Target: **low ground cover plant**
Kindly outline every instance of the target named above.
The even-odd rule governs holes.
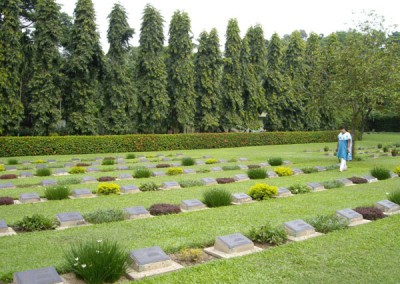
[[[237,165],[232,165],[228,166],[224,166],[221,168],[225,171],[227,171],[240,170],[240,167]]]
[[[383,167],[374,167],[370,172],[372,176],[373,176],[379,180],[385,180],[391,178],[390,171],[387,169]]]
[[[333,214],[330,215],[319,215],[315,217],[306,219],[306,222],[313,226],[317,232],[324,233],[328,233],[337,230],[346,229],[349,223],[346,219],[338,217],[337,215]]]
[[[324,188],[328,189],[339,188],[344,186],[344,182],[343,184],[342,182],[337,180],[332,180],[334,181],[326,181],[322,183],[324,187]]]
[[[182,174],[183,173],[183,169],[179,167],[172,167],[174,168],[169,168],[166,173],[168,175],[172,175],[170,176]]]
[[[397,190],[396,190],[392,192],[388,195],[388,200],[389,200],[395,203],[400,205],[400,189],[399,189]]]
[[[218,160],[214,158],[210,158],[206,160],[205,163],[208,164],[214,164],[218,163]]]
[[[120,194],[120,187],[118,184],[112,183],[100,183],[98,186],[97,190],[97,194],[102,195],[119,194]]]
[[[250,168],[247,170],[247,174],[250,179],[265,179],[267,176],[267,174],[265,170],[261,168]]]
[[[352,177],[348,179],[353,182],[355,184],[364,184],[369,182],[365,179],[360,177]]]
[[[102,160],[102,165],[114,165],[115,163],[115,158],[109,157],[105,158]]]
[[[133,175],[135,179],[136,178],[147,178],[151,177],[152,173],[149,169],[145,168],[139,168],[135,170]]]
[[[8,165],[17,165],[18,164],[18,160],[16,159],[9,159],[7,162]]]
[[[274,171],[277,175],[282,177],[283,176],[289,176],[293,175],[293,171],[289,168],[287,167],[283,167],[282,166],[275,168]]]
[[[176,214],[181,212],[181,210],[179,206],[178,205],[161,203],[159,204],[153,204],[149,209],[150,214],[156,216],[163,215]]]
[[[251,199],[260,200],[265,200],[277,195],[278,191],[278,187],[276,186],[271,186],[267,184],[263,183],[259,183],[249,188],[251,189],[248,190],[248,195],[253,198]]]
[[[47,168],[39,168],[41,169],[36,169],[36,171],[35,175],[38,176],[42,177],[45,176],[50,176],[52,173],[51,169]]]
[[[279,157],[273,157],[269,159],[268,162],[271,166],[281,166],[283,163],[283,159]]]
[[[187,262],[191,262],[194,263],[198,262],[202,259],[203,253],[202,249],[196,248],[185,248],[181,250],[180,249],[179,256],[180,260]]]
[[[288,238],[286,232],[283,227],[284,226],[276,226],[270,225],[272,224],[268,222],[260,227],[254,227],[250,230],[249,234],[249,238],[254,241],[261,243],[269,244],[274,245],[279,245],[284,244],[287,240]]]
[[[318,172],[318,169],[313,167],[306,167],[301,169],[305,174],[309,174],[313,173]]]
[[[126,159],[135,159],[136,157],[137,156],[133,153],[129,153],[126,155]]]
[[[400,176],[400,166],[396,167],[393,171],[394,173]]]
[[[6,196],[2,197],[0,197],[0,206],[5,205],[10,205],[14,204],[14,199],[10,197]]]
[[[206,168],[201,168],[203,169],[199,169],[195,172],[200,173],[209,173],[210,171],[210,169]]]
[[[355,211],[362,215],[364,219],[371,220],[376,220],[381,219],[386,217],[381,210],[372,206],[369,206],[365,207],[358,207],[353,210]]]
[[[71,177],[72,178],[68,178],[60,179],[58,182],[59,185],[67,185],[76,184],[80,184],[81,180],[79,178],[75,178]]]
[[[201,181],[197,180],[182,180],[184,181],[180,181],[179,183],[182,188],[194,187],[199,186],[203,186],[203,183]]]
[[[184,157],[181,162],[182,166],[191,166],[195,165],[195,159],[194,159],[190,157]]]
[[[0,164],[0,172],[5,171],[6,170],[4,166],[5,165]]]
[[[0,179],[14,179],[18,178],[18,176],[14,174],[4,174],[6,175],[2,175],[1,174]]]
[[[56,228],[57,224],[55,218],[50,218],[43,216],[45,215],[38,214],[34,214],[31,216],[27,216],[23,217],[23,219],[14,223],[14,227],[19,231],[30,232],[48,230],[52,230]]]
[[[156,168],[167,168],[171,166],[170,164],[158,164],[157,163]]]
[[[86,172],[86,168],[78,166],[73,166],[75,167],[71,167],[68,172],[70,174],[81,174]]]
[[[233,178],[216,178],[217,183],[219,184],[223,184],[234,183],[235,181],[235,179]]]
[[[296,184],[291,186],[287,189],[293,194],[302,194],[307,193],[311,191],[311,188],[306,185],[300,184]]]
[[[99,177],[97,180],[100,182],[115,181],[116,179],[116,177],[108,176],[102,176],[104,177]]]
[[[160,186],[153,182],[147,182],[149,183],[144,183],[139,186],[139,189],[144,192],[147,191],[156,191],[160,190]]]
[[[230,205],[232,201],[232,197],[230,192],[225,189],[213,188],[206,190],[203,194],[203,202],[209,207],[217,207]]]
[[[44,195],[45,193],[45,198],[47,198],[49,200],[58,200],[67,199],[70,194],[70,188],[64,185],[60,185],[58,186],[53,186],[45,188]]]
[[[93,224],[107,223],[125,220],[127,217],[127,215],[123,210],[119,209],[99,209],[99,210],[92,212],[84,214],[83,216],[86,221]]]

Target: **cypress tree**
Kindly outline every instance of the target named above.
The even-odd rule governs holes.
[[[50,132],[54,131],[57,124],[61,117],[60,102],[61,97],[60,78],[60,68],[61,58],[59,52],[59,40],[61,32],[59,19],[60,11],[60,6],[53,0],[38,0],[36,7],[36,16],[35,29],[33,34],[34,42],[34,53],[33,64],[34,74],[32,79],[29,84],[31,96],[31,101],[29,105],[29,109],[33,119],[33,132],[40,135],[49,135]]]
[[[253,65],[259,81],[261,83],[264,78],[267,64],[266,59],[267,53],[266,40],[264,36],[264,32],[262,26],[258,25],[249,28],[246,34],[246,36],[250,50],[250,61]]]
[[[169,99],[167,91],[167,72],[164,60],[163,45],[164,41],[163,26],[163,19],[159,11],[149,4],[144,9],[142,21],[140,37],[139,43],[138,68],[137,72],[139,88],[138,104],[139,110],[139,120],[141,131],[145,133],[165,132],[165,121],[169,113]]]
[[[171,103],[170,116],[170,124],[173,128],[182,130],[187,133],[194,127],[194,123],[196,110],[196,93],[194,89],[194,74],[193,49],[193,43],[190,35],[191,31],[191,25],[189,15],[185,12],[176,11],[172,17],[169,30],[169,40],[167,65],[168,71],[168,90]]]
[[[19,69],[22,61],[21,42],[21,37],[22,35],[20,26],[19,17],[21,12],[20,7],[21,4],[19,0],[9,0],[1,2],[0,7],[1,14],[0,15],[0,134],[7,135],[18,128],[23,116],[23,106],[21,102],[20,75]]]
[[[127,21],[127,15],[124,7],[119,4],[115,4],[111,12],[108,17],[109,21],[109,27],[107,36],[110,47],[107,56],[108,67],[105,78],[104,91],[104,99],[105,101],[103,113],[103,119],[105,123],[106,132],[113,134],[123,134],[133,132],[134,128],[134,114],[137,107],[135,91],[133,80],[133,74],[130,73],[128,58],[130,50],[129,40],[133,37],[134,31],[129,25]]]
[[[221,126],[226,130],[236,127],[243,127],[243,120],[242,122],[243,113],[242,80],[241,82],[242,70],[240,59],[241,44],[240,31],[237,20],[235,19],[229,20],[226,36],[225,51],[225,57],[223,69],[222,86],[222,108],[223,112],[221,122]]]
[[[212,29],[210,33],[204,32],[200,34],[198,50],[195,57],[196,81],[196,91],[198,96],[197,103],[197,125],[202,132],[210,132],[215,131],[219,124],[221,108],[221,90],[220,86],[221,82],[221,54],[218,34],[216,29]]]

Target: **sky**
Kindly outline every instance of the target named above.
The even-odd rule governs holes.
[[[148,2],[160,11],[165,20],[164,27],[166,42],[168,38],[168,26],[174,11],[179,10],[186,11],[191,19],[193,38],[197,39],[202,31],[209,31],[215,27],[218,31],[221,42],[223,45],[226,29],[229,19],[233,18],[237,19],[243,36],[249,27],[258,24],[262,25],[267,40],[275,32],[282,36],[301,28],[308,33],[313,32],[326,35],[339,30],[346,30],[355,26],[354,22],[363,10],[368,11],[373,10],[378,14],[384,16],[387,25],[400,25],[400,18],[398,14],[400,6],[400,1],[396,0],[337,0],[333,1],[315,0],[277,0],[273,1],[263,0],[228,0],[224,1],[218,0],[101,0],[92,0],[96,11],[96,22],[104,51],[108,50],[107,34],[108,24],[107,18],[114,4],[119,2],[127,11],[129,24],[135,31],[131,44],[137,46],[139,40],[141,20],[144,7]],[[61,10],[72,16],[77,1],[71,0],[56,0],[61,6]]]

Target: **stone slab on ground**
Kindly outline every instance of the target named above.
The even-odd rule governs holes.
[[[144,167],[149,169],[152,168],[156,168],[156,165],[152,164],[148,164],[144,165]]]
[[[135,206],[133,207],[125,208],[124,211],[125,212],[128,214],[128,218],[131,219],[139,219],[144,218],[151,217],[150,213],[145,207],[141,206]]]
[[[268,171],[267,174],[268,178],[277,178],[280,176],[273,171]]]
[[[387,214],[391,214],[400,213],[400,205],[388,200],[380,200],[382,201],[378,201],[375,205],[375,207],[381,210],[385,213]]]
[[[197,172],[193,169],[184,169],[183,172],[183,174],[194,174]]]
[[[266,162],[259,163],[259,166],[262,167],[266,167],[270,166],[270,164]]]
[[[70,174],[66,171],[68,170],[62,169],[58,169],[54,172],[53,176],[63,176],[68,175]]]
[[[117,179],[120,180],[133,180],[133,176],[130,174],[120,174]]]
[[[247,176],[249,175],[243,174],[238,174],[234,176],[234,178],[236,182],[241,182],[248,181],[251,179]]]
[[[320,166],[316,166],[313,168],[317,169],[318,172],[326,171],[328,169],[326,167]]]
[[[364,175],[366,176],[362,176],[362,178],[366,179],[368,183],[370,183],[377,182],[378,180],[378,179],[370,175]]]
[[[24,193],[20,194],[19,199],[20,203],[31,203],[40,202],[41,200],[38,194],[39,193],[34,192],[32,193]]]
[[[180,189],[181,187],[179,183],[175,181],[172,181],[168,182],[163,182],[162,185],[161,189],[165,190],[176,189]]]
[[[33,173],[31,172],[20,172],[20,178],[29,178],[33,177]]]
[[[293,195],[290,190],[287,190],[289,189],[283,187],[279,187],[278,190],[278,194],[274,197],[280,198],[293,196]]]
[[[293,175],[296,175],[294,176],[304,174],[304,172],[300,169],[295,168],[291,170],[293,171]]]
[[[152,175],[155,177],[165,176],[167,174],[165,172],[161,171],[156,171],[152,172]]]
[[[242,170],[247,170],[248,168],[248,166],[246,165],[238,165],[238,167]]]
[[[88,167],[86,170],[86,172],[90,173],[99,172],[100,172],[100,169],[96,167]]]
[[[56,215],[58,222],[59,220],[60,226],[61,227],[69,227],[82,225],[86,224],[86,223],[82,215],[78,212],[64,212]]]
[[[5,220],[0,220],[0,237],[5,236],[17,235],[16,234],[16,233],[12,228],[8,227],[7,222],[6,224]]]
[[[390,177],[393,178],[397,178],[400,176],[397,174],[392,171],[390,171]]]
[[[191,211],[200,210],[207,208],[206,205],[199,200],[195,199],[191,199],[193,200],[183,200],[180,205],[181,210],[187,211]]]
[[[346,220],[349,222],[349,226],[355,226],[363,224],[370,222],[369,220],[364,220],[362,215],[351,209],[347,208],[345,209],[344,209],[336,211],[336,214],[337,216]]]
[[[123,166],[120,165],[115,168],[119,171],[125,170],[129,170],[129,166],[125,166],[121,165]]]
[[[40,169],[47,168],[47,165],[45,164],[37,164],[36,167],[36,169]]]
[[[16,284],[59,284],[63,283],[63,281],[59,274],[57,272],[54,267],[46,267],[48,268],[44,268],[24,271],[14,273],[13,278],[13,283]]]
[[[198,160],[194,163],[197,165],[205,165],[205,162],[200,160]]]
[[[316,182],[311,182],[307,183],[307,185],[312,191],[316,192],[326,190],[323,184]]]
[[[315,232],[315,228],[301,219],[298,220],[290,221],[283,224],[285,230],[288,236],[288,239],[294,241],[301,241],[310,238],[322,235],[323,234]]]
[[[212,167],[210,170],[213,172],[219,172],[223,170],[221,167]]]
[[[64,167],[69,168],[67,167],[72,167],[75,165],[72,163],[66,163],[65,162]]]
[[[58,162],[54,159],[48,159],[47,162],[50,163],[55,163]]]
[[[57,181],[55,180],[42,180],[41,183],[42,186],[52,186],[57,185]]]
[[[124,185],[120,187],[120,190],[122,194],[136,193],[140,192],[140,189],[135,185]]]
[[[69,197],[71,198],[91,198],[96,196],[89,190],[91,189],[76,189],[72,191],[72,196]]]
[[[7,171],[16,171],[17,169],[17,167],[15,166],[6,166],[5,169]]]
[[[96,178],[92,176],[86,176],[82,178],[81,183],[87,184],[88,183],[96,183],[98,182]]]
[[[237,160],[239,161],[248,161],[248,158],[244,157],[242,157]]]
[[[344,186],[351,186],[355,184],[350,180],[346,178],[343,178],[336,180],[344,184]]]
[[[244,193],[235,193],[233,194],[232,195],[232,204],[238,205],[241,204],[249,203],[254,202],[250,196]]]
[[[13,189],[17,187],[13,184],[11,183],[10,183],[0,183],[0,189]]]
[[[211,178],[202,178],[201,181],[203,184],[207,186],[216,185],[218,184],[216,180],[217,179]]]

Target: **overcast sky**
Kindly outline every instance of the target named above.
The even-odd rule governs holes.
[[[128,14],[130,26],[136,30],[132,42],[133,46],[138,44],[142,14],[144,7],[148,2],[160,11],[165,21],[164,27],[166,40],[168,39],[168,29],[170,20],[175,10],[187,11],[191,19],[193,36],[195,40],[203,30],[208,31],[214,27],[218,30],[221,41],[223,44],[228,20],[232,18],[237,18],[241,30],[242,36],[251,25],[261,24],[264,30],[266,38],[270,38],[275,31],[281,36],[288,34],[297,29],[304,29],[307,33],[314,32],[327,35],[332,32],[347,29],[354,26],[353,21],[356,17],[354,13],[359,14],[363,10],[374,10],[385,18],[388,23],[399,25],[400,21],[399,13],[400,1],[396,0],[337,0],[333,1],[315,0],[279,0],[275,1],[259,0],[230,0],[225,1],[211,0],[107,0],[92,0],[95,8],[97,25],[101,38],[101,43],[104,50],[108,50],[107,36],[108,22],[107,16],[111,11],[113,4],[118,2],[124,6]],[[62,6],[61,10],[72,16],[77,1],[71,0],[56,0]]]

